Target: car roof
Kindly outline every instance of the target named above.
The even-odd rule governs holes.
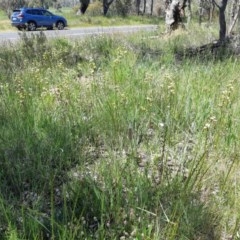
[[[32,9],[37,10],[48,10],[42,7],[21,7],[23,8],[16,9],[12,11],[26,10]]]

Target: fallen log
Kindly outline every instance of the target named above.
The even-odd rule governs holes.
[[[226,37],[225,41],[221,41],[217,40],[210,43],[195,47],[191,47],[179,50],[176,50],[175,54],[175,58],[178,60],[182,60],[185,58],[195,58],[197,57],[202,59],[203,58],[214,58],[214,59],[218,58],[222,58],[222,57],[231,55],[240,56],[240,36],[232,36],[227,38]]]

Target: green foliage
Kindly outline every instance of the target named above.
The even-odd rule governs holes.
[[[181,31],[170,36],[164,36],[157,32],[133,34],[129,37],[113,36],[100,36],[73,41],[63,38],[48,40],[43,33],[29,35],[22,33],[20,42],[0,49],[0,206],[0,239],[187,239],[217,239],[237,236],[239,232],[238,226],[240,206],[238,202],[239,188],[239,126],[238,122],[239,110],[239,59],[233,56],[217,58],[216,57],[201,59],[197,56],[190,58],[184,57],[180,60],[175,58],[176,51],[182,50],[191,42],[198,42],[190,34],[184,39]]]
[[[132,5],[131,1],[127,0],[116,0],[114,4],[114,8],[113,11],[118,15],[125,17],[130,13],[132,9],[131,10]]]
[[[98,16],[103,14],[103,9],[102,2],[100,1],[96,1],[94,2],[89,4],[89,6],[87,10],[87,14],[91,16]]]

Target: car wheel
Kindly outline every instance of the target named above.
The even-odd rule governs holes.
[[[57,22],[56,26],[58,30],[63,30],[65,26],[63,22],[62,21],[58,21],[60,22]]]
[[[28,25],[28,31],[35,31],[37,27],[35,22],[29,22]]]

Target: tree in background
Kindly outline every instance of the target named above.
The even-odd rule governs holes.
[[[181,24],[182,26],[182,12],[184,12],[188,0],[167,0],[165,1],[166,5],[166,16],[165,21],[167,26],[169,30],[173,30],[177,29]],[[227,0],[212,0],[214,5],[217,6],[219,13],[219,40],[220,42],[225,40],[226,39],[227,31],[225,12],[227,5],[229,1]],[[234,15],[233,19],[237,18],[239,11],[238,7],[236,11],[237,13],[236,17],[234,13]],[[240,9],[239,2],[240,0],[237,0],[237,5]],[[233,5],[234,3],[236,4],[235,0],[232,1]],[[231,22],[233,25],[236,20]],[[201,0],[199,1],[203,2],[206,0]]]
[[[113,2],[115,0],[103,0],[103,12],[104,16],[106,16],[110,6]]]
[[[2,10],[6,10],[10,8],[11,9],[19,7],[25,4],[26,1],[22,0],[11,0],[13,1],[5,0],[0,0],[0,7]]]
[[[171,1],[167,0],[165,1],[166,11],[165,21],[168,30],[173,30],[177,29],[181,24],[182,26],[182,18],[184,14],[187,0],[181,0],[183,1],[177,0],[175,0]]]
[[[1,9],[6,12],[9,18],[10,18],[12,10],[16,8],[19,8],[27,4],[27,1],[23,0],[10,0],[12,1],[6,0],[0,0],[0,9]]]
[[[207,12],[207,19],[209,23],[211,23],[213,18],[213,15],[215,7],[214,0],[198,0],[199,2],[198,1],[199,17],[199,22],[200,26],[203,20],[204,11],[205,12]]]
[[[228,30],[228,35],[231,35],[234,27],[237,21],[239,21],[240,5],[240,0],[233,0],[232,2],[230,16],[230,26]]]
[[[89,5],[90,1],[91,0],[79,0],[80,2],[80,10],[81,14],[84,14],[86,11]]]
[[[52,6],[54,2],[59,2],[56,0],[0,0],[0,9],[1,9],[7,12],[7,10],[12,10],[16,8],[19,8],[25,6],[39,6],[47,8],[45,7],[48,6]],[[71,1],[73,0],[68,0]]]
[[[90,0],[79,0],[80,4],[80,9],[79,9],[81,13],[81,14],[85,14],[85,13],[87,10],[90,3]],[[110,5],[115,1],[113,0],[102,0],[103,2],[103,15],[106,16],[108,12]]]
[[[220,41],[224,41],[226,39],[226,35],[227,31],[225,30],[227,29],[226,26],[225,11],[228,3],[228,0],[221,0],[218,2],[215,0],[214,0],[214,4],[218,7],[219,11],[219,23],[220,27],[219,34],[219,39]]]

